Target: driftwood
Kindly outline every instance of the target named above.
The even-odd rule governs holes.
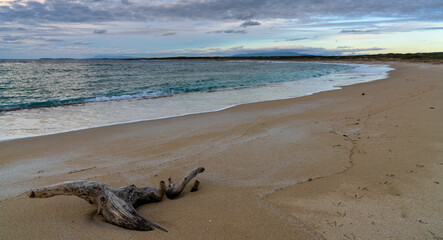
[[[31,198],[46,198],[58,195],[74,195],[83,199],[97,207],[97,213],[102,216],[104,221],[115,225],[121,227],[134,230],[147,231],[153,230],[156,228],[166,232],[168,231],[146,219],[137,212],[135,208],[141,205],[161,201],[164,195],[169,199],[173,199],[180,195],[180,194],[189,182],[200,173],[204,171],[202,166],[190,171],[181,183],[175,186],[170,177],[167,189],[164,180],[160,182],[159,188],[151,187],[139,188],[134,185],[119,188],[113,187],[103,183],[91,181],[73,181],[65,182],[53,185],[30,190],[27,194]],[[191,191],[198,189],[199,182],[198,183],[197,179]]]

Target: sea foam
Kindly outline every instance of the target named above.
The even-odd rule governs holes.
[[[193,91],[189,92],[172,90],[168,91],[157,91],[109,96],[100,96],[83,100],[82,104],[64,105],[46,108],[34,108],[0,112],[0,139],[4,140],[18,138],[36,136],[123,123],[173,117],[206,112],[217,111],[241,104],[299,97],[323,91],[338,89],[342,86],[386,78],[388,73],[392,68],[386,65],[347,64],[345,69],[316,77],[311,74],[307,74],[308,77],[298,79],[294,82],[289,79],[278,79],[274,82],[252,86],[225,87],[217,90]],[[263,72],[256,77],[261,77],[266,80],[267,75]],[[279,64],[273,62],[265,64]],[[310,68],[307,64],[304,68]]]

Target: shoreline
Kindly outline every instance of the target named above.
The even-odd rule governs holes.
[[[430,238],[443,235],[441,196],[442,167],[443,143],[439,137],[443,134],[443,126],[437,122],[442,117],[443,65],[403,63],[396,62],[387,79],[345,86],[337,91],[327,91],[293,99],[277,100],[239,105],[225,110],[150,121],[122,124],[40,137],[9,140],[0,142],[2,180],[16,181],[1,189],[19,189],[18,193],[32,187],[79,179],[101,181],[116,186],[131,184],[153,186],[170,176],[177,178],[184,175],[188,169],[201,165],[208,170],[199,177],[201,188],[197,193],[188,193],[176,200],[145,205],[137,209],[143,216],[169,230],[168,235],[159,231],[141,232],[125,230],[102,222],[95,214],[95,209],[79,198],[62,196],[46,199],[30,199],[23,194],[0,201],[0,211],[5,214],[0,218],[0,238],[16,239],[47,238],[88,238],[99,235],[109,239],[118,239],[129,235],[134,239],[154,238],[159,239],[179,238],[184,239],[245,239],[291,239],[390,238]]]
[[[349,73],[343,72],[335,73],[324,76],[313,78],[323,82],[325,78],[339,78],[341,82],[326,89],[318,89],[303,93],[297,92],[296,88],[291,96],[279,96],[271,97],[261,100],[256,96],[249,99],[240,99],[245,102],[241,102],[230,105],[223,104],[216,106],[208,110],[204,108],[200,111],[192,111],[184,113],[178,113],[175,115],[162,116],[162,113],[158,117],[148,118],[144,118],[140,115],[141,118],[134,120],[122,120],[114,123],[105,121],[97,125],[74,127],[75,124],[67,129],[60,129],[54,132],[46,132],[42,130],[37,134],[33,134],[26,136],[17,135],[17,136],[6,137],[7,133],[4,138],[0,139],[0,142],[17,139],[21,139],[31,137],[37,137],[83,130],[94,128],[139,122],[165,119],[190,115],[222,111],[234,107],[245,104],[265,102],[268,101],[293,99],[305,96],[308,96],[327,91],[339,90],[346,86],[367,82],[381,80],[388,77],[389,71],[394,70],[386,63],[326,62],[308,62],[319,64],[339,64],[356,66],[351,76],[345,76]],[[105,101],[77,103],[48,107],[37,107],[33,108],[7,111],[4,112],[27,111],[36,111],[40,109],[45,110],[44,114],[49,114],[46,111],[54,112],[53,117],[57,119],[57,114],[53,111],[68,111],[67,114],[71,111],[76,111],[75,108],[87,108],[88,104],[102,105],[107,109],[111,107],[106,105],[112,104],[117,105],[110,108],[115,109],[126,108],[128,104],[133,107],[136,112],[142,106],[148,107],[147,103],[138,106],[136,101],[149,101],[159,99],[163,99],[163,97],[155,97],[146,99],[143,98],[123,99],[119,101]],[[220,94],[232,92],[261,90],[263,88],[271,88],[267,91],[277,91],[273,87],[282,88],[283,85],[290,84],[295,84],[299,82],[287,82],[275,84],[270,84],[265,86],[247,87],[236,89],[227,89],[223,90],[202,92],[196,94],[206,94],[208,98],[215,97],[207,94]],[[165,96],[165,98],[176,97],[176,101],[185,100],[191,95],[197,93],[184,93],[173,96]],[[358,77],[364,79],[359,82],[345,83],[343,82],[353,82],[349,79],[354,79]],[[379,72],[376,79],[372,76],[374,69]],[[48,121],[44,119],[38,119],[38,112],[36,118],[31,118],[35,121]],[[379,68],[384,68],[385,72],[381,75]],[[63,122],[68,120],[63,118],[58,120]],[[372,69],[369,71],[360,69],[366,69],[368,68]],[[46,128],[53,128],[55,127],[50,125]],[[336,74],[343,75],[346,77],[340,76],[336,76]],[[117,119],[122,116],[116,115]],[[94,111],[95,107],[89,111]],[[45,128],[43,124],[40,128]],[[11,120],[15,120],[13,116]],[[81,109],[76,110],[81,112]],[[63,110],[56,110],[59,108]]]

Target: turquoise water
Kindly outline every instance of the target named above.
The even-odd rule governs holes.
[[[171,117],[204,112],[215,111],[246,103],[292,98],[335,89],[341,86],[386,78],[390,68],[386,65],[343,64],[253,61],[159,61],[137,60],[133,61],[117,60],[0,60],[0,140],[37,136],[101,126]]]
[[[0,60],[0,111],[28,108],[56,106],[99,101],[122,100],[137,98],[149,98],[169,96],[186,93],[224,90],[259,86],[323,76],[354,68],[349,65],[312,63],[280,62],[224,61],[157,61],[139,60],[135,61],[123,60],[40,60],[16,61]]]

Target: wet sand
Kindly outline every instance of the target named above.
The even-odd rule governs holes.
[[[300,98],[242,105],[221,111],[166,119],[104,127],[46,136],[0,142],[0,239],[7,239],[237,239],[441,239],[443,235],[443,101],[443,65],[390,62],[395,69],[387,79],[345,87],[341,90],[320,93]],[[196,178],[201,182],[199,191],[191,193],[186,190],[180,198],[141,206],[137,210],[148,219],[167,229],[169,233],[159,231],[143,232],[127,230],[102,222],[94,207],[78,197],[59,196],[47,199],[30,199],[23,193],[28,189],[70,180],[84,180],[99,181],[116,186],[134,184],[138,186],[157,186],[159,181],[172,177],[177,181],[195,166],[203,166],[207,170]]]

